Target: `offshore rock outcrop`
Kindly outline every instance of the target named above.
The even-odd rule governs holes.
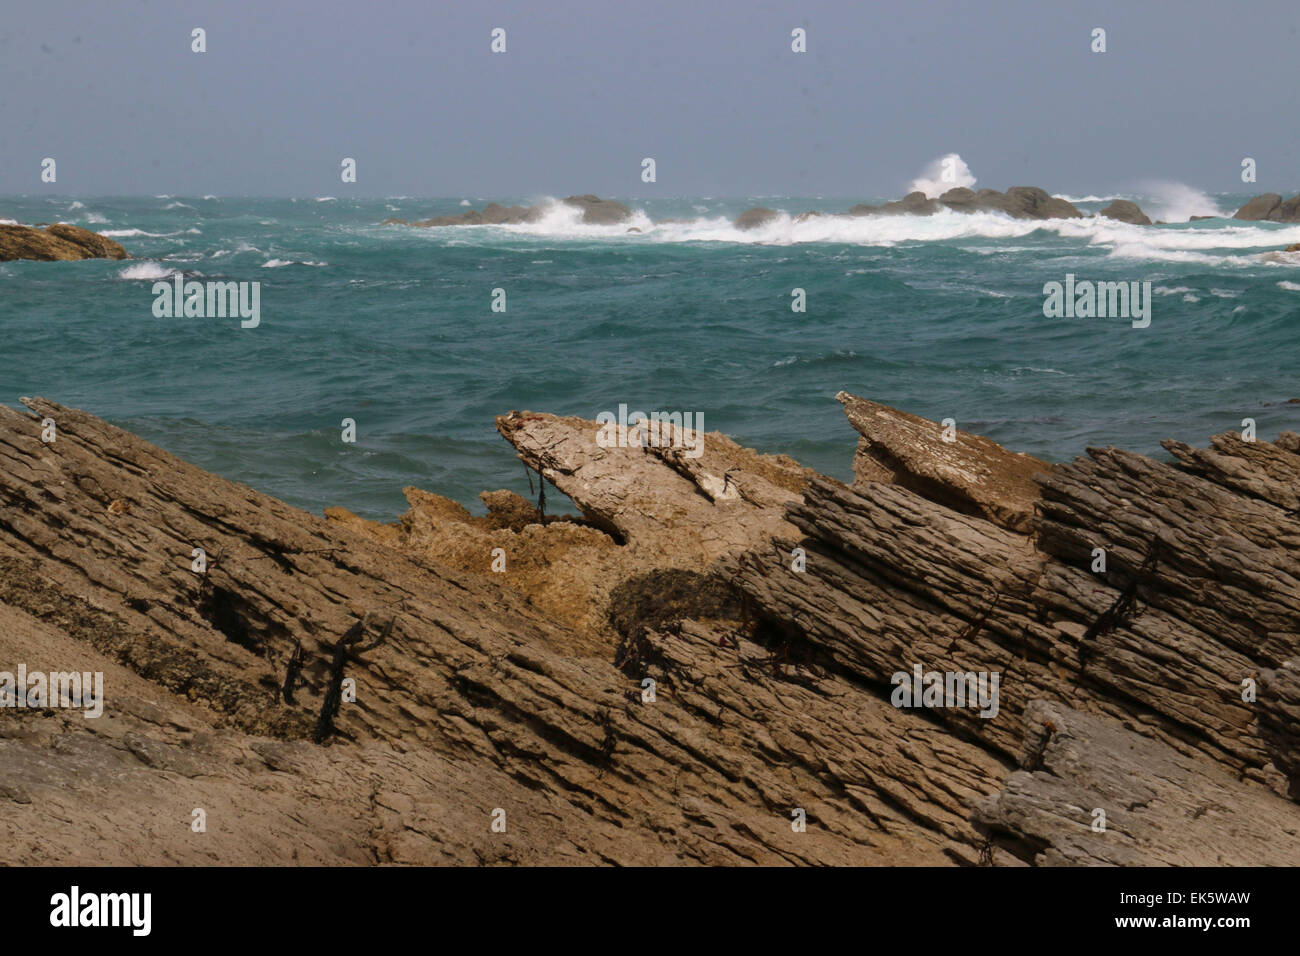
[[[1295,222],[1300,221],[1300,194],[1284,200],[1280,194],[1268,193],[1253,198],[1247,202],[1233,214],[1233,219],[1252,221]]]
[[[549,202],[531,206],[506,206],[493,202],[479,210],[469,210],[463,214],[439,216],[412,222],[396,218],[387,219],[381,224],[396,224],[423,227],[474,225],[514,225],[538,222],[553,206]],[[581,221],[586,224],[599,225],[608,225],[621,223],[631,218],[631,210],[623,204],[610,200],[605,200],[590,194],[569,196],[560,203],[581,210]]]
[[[1152,221],[1140,208],[1137,204],[1131,201],[1122,199],[1114,201],[1098,214],[1101,216],[1136,225],[1152,225]],[[1212,217],[1192,217],[1195,218],[1214,218]]]
[[[65,223],[55,223],[43,229],[22,225],[0,224],[0,262],[22,259],[48,261],[66,261],[99,258],[119,260],[132,258],[121,245],[102,235]]]
[[[999,212],[1018,219],[1079,218],[1083,215],[1071,202],[1050,195],[1038,187],[1012,187],[1004,193],[985,188],[977,192],[965,187],[955,187],[934,199],[919,191],[911,192],[900,200],[887,202],[882,205],[856,204],[840,215],[849,217],[910,215],[929,216],[946,209],[961,213]],[[759,207],[743,212],[734,222],[738,229],[751,229],[762,226],[779,216],[775,210]],[[823,214],[818,212],[808,212],[796,217],[796,221]]]
[[[1053,466],[911,415],[840,394],[863,445],[852,487],[709,433],[697,458],[668,447],[597,443],[595,422],[518,411],[496,423],[527,466],[570,496],[583,516],[545,522],[519,495],[492,493],[486,518],[472,518],[432,495],[411,491],[412,515],[393,528],[334,511],[326,521],[198,469],[87,414],[36,398],[29,414],[0,407],[0,654],[34,668],[104,671],[106,715],[96,721],[64,708],[0,710],[0,833],[33,862],[401,863],[1216,864],[1300,862],[1295,750],[1300,724],[1294,664],[1300,656],[1300,437],[1287,432],[1275,443],[1218,436],[1208,450],[1170,442],[1173,464],[1109,448]],[[895,674],[923,670],[1000,674],[995,714],[959,706],[894,706]],[[337,685],[340,674],[356,683],[320,746],[312,732]],[[206,809],[208,833],[190,831],[192,809]],[[41,441],[43,419],[58,423],[56,442]],[[508,552],[504,571],[492,570],[492,547]]]

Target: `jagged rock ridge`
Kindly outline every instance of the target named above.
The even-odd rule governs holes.
[[[535,413],[502,415],[497,426],[528,466],[566,492],[584,513],[581,521],[528,522],[528,504],[501,494],[476,546],[448,561],[433,542],[471,526],[430,506],[409,524],[385,530],[341,513],[326,522],[195,468],[85,413],[32,399],[33,416],[0,408],[0,606],[8,654],[38,666],[105,670],[111,691],[102,723],[60,710],[0,713],[1,833],[39,860],[189,862],[1218,863],[1296,862],[1298,697],[1300,437],[1287,433],[1276,444],[1219,436],[1208,450],[1170,443],[1176,465],[1108,448],[1054,467],[962,433],[949,443],[939,425],[841,394],[863,444],[853,487],[709,435],[696,458],[671,447],[596,443],[596,423]],[[543,570],[517,586],[490,568],[494,540],[543,563],[552,532],[562,555],[612,579],[603,590],[568,569],[586,635],[531,597]],[[913,667],[1002,674],[996,717],[961,708],[892,706],[892,676]],[[357,683],[320,746],[312,742],[344,633],[357,637],[341,671]],[[220,823],[199,840],[188,824],[196,806]],[[44,417],[59,423],[57,442],[40,441]],[[1091,809],[1105,809],[1110,829],[1093,832]],[[205,574],[191,570],[195,546],[210,556]],[[489,829],[495,808],[511,821],[504,834]],[[1106,552],[1106,571],[1092,571],[1095,547]],[[791,829],[795,811],[807,813],[807,832]]]

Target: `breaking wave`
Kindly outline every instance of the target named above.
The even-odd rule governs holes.
[[[1212,198],[1204,192],[1182,183],[1167,181],[1149,181],[1141,185],[1144,212],[1154,221],[1185,222],[1195,215],[1218,216],[1230,215],[1219,208]]]
[[[784,209],[758,228],[739,229],[728,216],[701,217],[693,220],[655,223],[641,210],[635,210],[630,220],[614,225],[584,224],[581,210],[553,200],[536,223],[496,226],[454,226],[429,229],[443,240],[454,234],[458,240],[504,233],[538,238],[586,240],[605,238],[629,242],[788,245],[827,243],[885,247],[906,243],[980,239],[1011,240],[1041,232],[1075,240],[1115,258],[1225,265],[1298,265],[1296,260],[1278,250],[1300,240],[1300,225],[1199,223],[1162,227],[1139,226],[1101,217],[1039,220],[1016,219],[999,212],[958,213],[946,209],[932,215],[868,216],[823,215],[805,216]]]
[[[148,260],[134,263],[124,268],[119,274],[119,278],[131,280],[162,280],[178,274],[178,270],[169,268],[157,262]]]
[[[961,187],[972,188],[977,180],[968,166],[957,153],[951,153],[932,161],[910,185],[908,192],[920,191],[928,197],[935,198],[952,188]],[[951,170],[949,176],[945,179],[944,172]]]

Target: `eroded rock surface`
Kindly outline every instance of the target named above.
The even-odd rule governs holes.
[[[65,261],[98,258],[120,260],[132,258],[121,245],[104,236],[66,223],[55,223],[42,229],[21,225],[0,225],[0,261],[23,259],[47,261]]]
[[[1294,866],[1300,837],[1295,805],[1259,789],[1243,785],[1229,774],[1110,723],[1057,704],[1036,700],[1026,712],[1026,743],[1018,771],[1010,776],[1004,791],[978,805],[973,818],[992,843],[1034,865],[1245,866]]]
[[[980,516],[1011,530],[1028,533],[1040,492],[1033,476],[1051,469],[1049,464],[1031,456],[1010,452],[989,439],[952,428],[952,442],[945,440],[946,430],[940,424],[843,392],[837,395],[851,424],[861,435],[854,463],[855,482],[886,481],[902,485],[955,509]]]
[[[34,669],[104,672],[105,717],[90,720],[67,708],[0,709],[0,833],[30,859],[51,862],[393,863],[1198,864],[1300,862],[1295,750],[1300,720],[1294,662],[1300,657],[1300,437],[1251,444],[1220,435],[1207,450],[1170,442],[1176,465],[1108,448],[1052,468],[971,435],[943,443],[942,425],[840,394],[865,446],[853,487],[706,433],[699,454],[677,442],[642,446],[633,428],[607,448],[596,422],[523,411],[501,416],[496,425],[527,466],[571,497],[582,516],[552,520],[513,491],[486,493],[487,516],[410,488],[411,510],[397,526],[376,525],[334,508],[325,521],[198,469],[87,414],[36,398],[29,414],[0,407],[0,671],[15,659]],[[996,706],[895,706],[896,676],[922,671],[998,674]],[[207,811],[207,834],[192,832],[193,809]],[[55,443],[40,441],[45,417],[59,425]],[[1106,832],[1091,830],[1093,807],[1107,811]],[[355,680],[355,700],[336,697],[342,679]]]

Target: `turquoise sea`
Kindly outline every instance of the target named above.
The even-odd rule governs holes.
[[[1026,223],[992,215],[792,220],[803,210],[840,211],[881,197],[761,197],[622,200],[638,211],[632,226],[586,227],[561,211],[532,226],[412,229],[379,222],[456,213],[491,200],[530,203],[542,197],[386,198],[0,197],[0,219],[29,223],[67,221],[117,238],[138,261],[0,262],[0,403],[35,394],[93,412],[203,467],[318,513],[332,504],[387,521],[405,511],[404,485],[453,496],[479,512],[478,491],[506,487],[528,494],[526,473],[494,428],[493,415],[524,408],[592,418],[625,402],[633,409],[700,412],[705,426],[765,452],[784,452],[832,476],[850,477],[855,437],[833,395],[843,388],[1057,461],[1109,443],[1163,456],[1158,441],[1172,436],[1198,444],[1253,417],[1263,438],[1300,425],[1300,317],[1300,255],[1277,252],[1300,239],[1300,226],[1211,220],[1143,228],[1099,219]],[[1152,282],[1151,327],[1136,330],[1124,319],[1045,319],[1043,285],[1070,275],[1094,281]],[[180,271],[187,279],[261,282],[260,326],[243,330],[237,318],[155,318],[153,284]],[[761,205],[791,214],[750,233],[729,225],[737,213]],[[1229,214],[1251,194],[1199,196]],[[1153,218],[1178,198],[1134,196]],[[356,444],[339,439],[343,418],[357,422]],[[1095,213],[1110,197],[1082,197],[1080,209]],[[807,312],[790,309],[795,288],[806,290]],[[491,311],[495,288],[505,289],[506,312]],[[652,226],[670,216],[698,221]]]

